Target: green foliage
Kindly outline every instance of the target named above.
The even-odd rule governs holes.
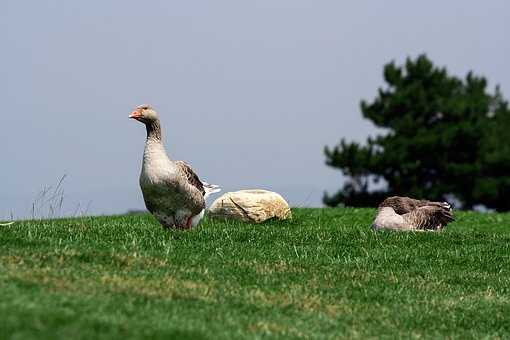
[[[189,232],[164,231],[151,216],[143,215],[18,222],[0,229],[0,339],[175,339],[347,338],[351,339],[394,338],[503,339],[510,338],[510,228],[510,215],[461,212],[443,233],[406,233],[374,232],[369,228],[375,209],[294,209],[294,219],[283,223],[275,221],[259,225],[207,220],[200,227]]]
[[[449,195],[453,195],[462,202],[464,209],[479,204],[502,211],[510,210],[510,142],[510,111],[498,88],[494,95],[486,92],[487,80],[470,72],[464,80],[449,76],[445,68],[436,68],[426,56],[422,55],[415,60],[408,59],[403,67],[397,67],[393,61],[384,67],[384,78],[388,86],[384,89],[379,89],[378,97],[370,104],[362,100],[361,109],[364,117],[370,120],[378,127],[385,129],[385,134],[367,140],[366,146],[348,142],[343,139],[335,148],[325,147],[327,165],[340,169],[349,179],[341,190],[333,196],[325,195],[324,202],[331,207],[341,203],[354,206],[370,206],[379,201],[381,197],[389,195],[404,195],[435,200],[443,200]],[[387,189],[379,191],[370,191],[371,183],[382,179],[387,183]]]

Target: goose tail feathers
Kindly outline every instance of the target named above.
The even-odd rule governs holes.
[[[202,182],[205,191],[204,198],[207,199],[210,195],[221,191],[221,190],[220,186],[212,184],[206,183],[207,182]]]
[[[453,209],[452,203],[451,205],[449,202],[445,201],[441,203],[443,207],[444,208],[449,211],[451,212]]]

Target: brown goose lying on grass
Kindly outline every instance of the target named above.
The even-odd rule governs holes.
[[[422,231],[426,230],[441,231],[449,222],[454,221],[451,205],[447,202],[435,202],[424,200],[418,200],[407,197],[402,197],[394,196],[386,199],[379,205],[377,213],[372,225],[373,230],[384,229],[402,231]]]
[[[198,224],[204,214],[206,204],[205,200],[211,194],[222,190],[217,186],[202,182],[190,166],[182,161],[172,161],[168,157],[162,141],[162,132],[159,118],[155,110],[150,105],[141,105],[134,110],[129,117],[145,124],[147,132],[147,137],[143,157],[142,168],[139,181],[146,207],[165,228],[189,229]]]

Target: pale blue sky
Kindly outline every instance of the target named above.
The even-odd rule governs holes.
[[[490,87],[500,84],[507,100],[510,96],[510,1],[302,1],[296,0],[238,1],[40,1],[4,0],[1,5],[2,45],[0,98],[4,109],[0,116],[1,165],[0,170],[0,218],[27,216],[38,191],[67,173],[63,213],[72,213],[78,204],[91,204],[88,213],[122,213],[128,209],[143,207],[138,181],[145,132],[142,126],[126,118],[132,108],[140,103],[152,103],[160,112],[169,154],[176,159],[185,159],[193,165],[201,177],[228,190],[260,187],[280,192],[294,205],[320,205],[323,190],[335,191],[341,184],[341,174],[324,166],[323,146],[336,144],[341,137],[362,141],[376,129],[368,122],[361,119],[359,99],[373,99],[382,83],[382,65],[393,59],[399,62],[425,51],[436,64],[446,66],[451,73],[462,76],[470,69],[489,78]]]

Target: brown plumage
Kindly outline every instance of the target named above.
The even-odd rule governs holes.
[[[205,195],[206,193],[203,182],[200,180],[198,176],[193,170],[186,162],[182,161],[176,161],[175,163],[176,165],[182,173],[184,173],[188,182],[202,193],[202,195]]]
[[[449,222],[454,221],[451,206],[448,202],[436,202],[425,200],[418,200],[407,197],[398,197],[397,196],[387,198],[379,205],[377,213],[371,228],[378,229],[401,230],[442,230]]]
[[[187,229],[197,225],[205,213],[207,195],[220,191],[219,187],[202,182],[198,176],[185,161],[173,161],[168,156],[162,141],[162,134],[160,120],[155,110],[150,105],[140,105],[131,113],[130,117],[146,125],[147,135],[143,157],[141,173],[139,181],[146,207],[165,228],[176,228]]]

